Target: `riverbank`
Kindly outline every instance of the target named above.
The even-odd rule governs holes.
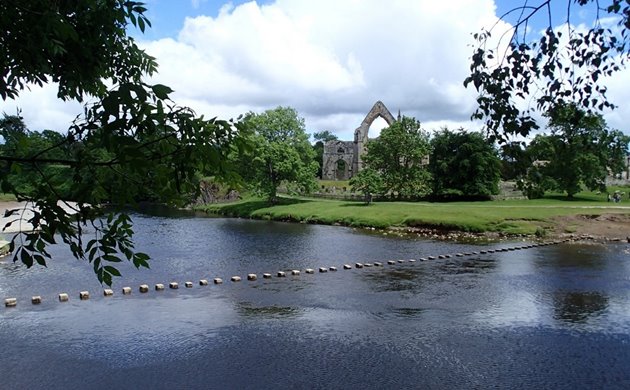
[[[285,197],[274,207],[262,199],[252,198],[232,203],[207,205],[196,208],[206,212],[224,216],[370,228],[387,230],[399,234],[410,233],[428,236],[486,236],[493,237],[534,236],[551,238],[584,235],[607,240],[625,240],[630,233],[630,203],[607,203],[587,199],[565,200],[548,198],[536,200],[512,200],[485,202],[463,202],[441,203],[419,202],[379,202],[368,206],[357,202]]]
[[[440,203],[420,202],[378,202],[368,206],[359,202],[283,197],[278,205],[273,206],[261,199],[251,198],[235,202],[199,206],[195,209],[222,216],[273,220],[379,229],[391,234],[411,234],[435,238],[489,237],[493,238],[523,236],[546,238],[562,238],[570,236],[588,236],[604,240],[626,240],[630,233],[630,202],[612,203],[584,200],[569,201],[554,199]],[[15,217],[4,218],[4,214],[7,209],[24,208],[24,202],[0,202],[0,227]],[[3,232],[6,241],[17,229],[28,230],[29,224],[13,224]]]

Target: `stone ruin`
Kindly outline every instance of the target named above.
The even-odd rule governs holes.
[[[384,119],[388,125],[392,125],[396,120],[387,108],[381,101],[377,101],[354,133],[354,141],[328,141],[324,146],[322,173],[322,180],[347,180],[351,178],[363,168],[362,156],[365,152],[365,146],[368,140],[368,132],[370,127],[374,120],[380,117]]]

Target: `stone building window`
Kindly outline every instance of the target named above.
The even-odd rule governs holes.
[[[336,176],[337,180],[344,180],[347,176],[347,166],[346,162],[342,159],[341,159],[337,161],[336,168]]]

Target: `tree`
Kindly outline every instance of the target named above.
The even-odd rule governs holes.
[[[499,193],[498,183],[500,178],[500,161],[496,150],[480,133],[467,132],[462,129],[454,132],[444,128],[431,139],[431,154],[429,160],[429,170],[432,175],[432,187],[433,195],[438,197],[451,196],[488,197]]]
[[[526,170],[516,177],[518,188],[530,199],[535,199],[543,197],[546,191],[556,188],[557,184],[554,179],[545,173],[546,166],[553,157],[553,149],[552,142],[549,136],[544,134],[538,134],[527,146],[523,153],[523,161],[526,165]]]
[[[252,144],[256,146],[247,154],[243,158],[241,165],[244,169],[242,173],[245,180],[257,191],[265,195],[271,203],[277,203],[277,187],[284,182],[288,187],[295,186],[298,192],[309,192],[316,187],[315,178],[318,164],[313,160],[314,152],[308,140],[308,135],[305,131],[303,118],[299,117],[295,109],[288,107],[278,107],[259,114],[250,113],[246,115],[244,122],[253,133],[252,138]]]
[[[367,152],[364,158],[365,165],[381,175],[383,183],[383,191],[399,198],[406,197],[417,197],[424,196],[428,191],[429,175],[422,160],[429,154],[429,135],[421,129],[420,122],[413,118],[403,116],[401,120],[395,122],[390,126],[381,130],[381,134],[377,139],[371,140],[367,143]]]
[[[532,142],[528,148],[528,152],[534,160],[541,162],[528,177],[523,185],[533,187],[538,186],[537,194],[552,189],[566,192],[569,199],[581,191],[583,185],[591,190],[606,191],[605,181],[609,171],[614,174],[622,172],[624,168],[624,159],[627,154],[630,137],[626,136],[621,131],[608,129],[604,120],[600,115],[590,114],[574,105],[559,105],[546,114],[549,119],[550,135],[539,135]],[[532,175],[537,175],[541,176],[540,180],[536,180]],[[543,177],[549,178],[543,181]]]
[[[61,134],[51,131],[37,132],[29,130],[19,115],[11,116],[5,114],[0,121],[0,134],[5,142],[0,145],[0,156],[9,156],[26,158],[32,154],[44,150],[48,150],[41,157],[51,159],[62,159],[68,157],[64,149],[51,147],[64,139]],[[34,183],[41,182],[40,172],[32,166],[22,166],[16,165],[14,170],[8,172],[5,179],[20,193],[33,195],[34,191]],[[52,164],[42,164],[40,168],[48,178],[61,176],[65,182],[70,180],[67,170]],[[68,198],[67,186],[59,184],[58,188],[59,192],[64,198]],[[53,175],[53,171],[59,171],[60,175]]]
[[[322,131],[313,133],[313,137],[316,141],[313,147],[315,153],[314,156],[314,160],[318,165],[317,177],[321,178],[322,174],[323,156],[325,144],[330,141],[337,140],[338,137],[327,130]]]
[[[127,35],[126,29],[129,23],[143,30],[151,24],[144,14],[146,9],[141,2],[122,0],[96,0],[51,2],[46,0],[8,0],[0,2],[0,46],[2,54],[0,62],[3,72],[0,78],[0,95],[3,99],[17,97],[21,91],[30,84],[42,85],[51,81],[59,83],[58,98],[82,100],[85,96],[102,96],[108,92],[107,82],[117,85],[132,81],[138,82],[145,73],[154,73],[157,65],[154,59],[138,48],[133,39]]]
[[[472,55],[471,72],[464,82],[465,86],[472,84],[479,94],[477,98],[478,107],[471,117],[484,120],[486,128],[492,140],[506,141],[512,135],[526,136],[533,130],[539,128],[534,114],[548,112],[555,105],[573,104],[590,113],[595,113],[607,108],[614,108],[614,104],[606,98],[607,88],[602,83],[605,78],[622,69],[629,56],[630,3],[626,0],[597,1],[593,0],[566,0],[567,6],[563,9],[564,25],[557,27],[551,25],[556,17],[551,6],[551,0],[539,0],[533,3],[527,1],[501,16],[506,21],[511,15],[519,15],[513,22],[511,30],[497,41],[492,40],[493,28],[473,35],[479,42]],[[572,16],[586,6],[597,7],[597,19],[592,27],[584,31],[572,24]],[[548,20],[548,27],[540,37],[532,37],[530,22],[541,13],[545,13]],[[605,23],[612,18],[618,24],[611,28]],[[508,45],[501,42],[501,38],[509,35]]]
[[[526,174],[528,168],[532,164],[527,153],[525,142],[512,141],[500,145],[499,154],[501,161],[501,176],[503,180],[514,180]]]
[[[50,143],[40,143],[35,136],[14,133],[23,140],[12,145],[7,137],[0,158],[0,188],[25,201],[34,214],[30,221],[35,231],[16,234],[9,245],[15,259],[30,267],[36,262],[44,266],[50,257],[45,247],[60,240],[68,246],[76,258],[90,262],[100,282],[111,285],[113,277],[121,274],[113,265],[126,259],[138,267],[148,267],[148,255],[134,251],[131,219],[121,208],[134,202],[134,192],[129,188],[141,188],[147,183],[152,183],[155,199],[170,205],[182,205],[190,194],[198,190],[196,179],[198,172],[211,173],[217,176],[230,176],[231,170],[226,157],[232,148],[244,149],[245,145],[239,135],[244,129],[239,122],[200,118],[189,108],[177,106],[169,97],[173,90],[161,84],[150,85],[143,81],[143,76],[153,74],[157,67],[154,59],[139,48],[125,30],[132,24],[142,31],[150,24],[144,14],[146,10],[142,3],[123,0],[87,0],[79,2],[51,2],[43,0],[8,0],[0,3],[0,60],[3,72],[0,78],[0,96],[4,99],[15,97],[31,84],[58,83],[58,98],[82,100],[89,96],[93,102],[85,106],[84,113],[71,123],[67,132]],[[37,172],[23,189],[9,181],[11,173]],[[64,170],[69,180],[63,181],[64,189],[50,169],[51,165]],[[107,203],[115,208],[107,214],[101,205]],[[93,232],[88,240],[83,234],[88,225]],[[7,214],[20,218],[21,210],[14,210]],[[64,202],[70,211],[57,203]],[[12,117],[10,127],[18,121]]]
[[[373,195],[376,194],[381,194],[383,191],[383,181],[380,174],[372,168],[365,168],[352,177],[349,182],[352,191],[361,192],[364,196],[365,201],[367,205],[371,204]]]
[[[325,131],[316,132],[313,134],[313,138],[318,142],[321,142],[325,144],[325,143],[331,141],[339,139],[336,135],[327,130],[323,130]]]

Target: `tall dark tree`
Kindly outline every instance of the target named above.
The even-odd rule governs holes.
[[[110,284],[119,271],[113,265],[123,260],[131,261],[137,267],[148,266],[148,255],[134,251],[130,217],[122,211],[122,206],[134,202],[131,187],[143,186],[137,179],[150,180],[157,190],[156,199],[167,204],[182,204],[185,195],[197,191],[197,171],[222,176],[230,173],[226,158],[232,147],[241,145],[239,134],[240,123],[199,117],[189,108],[177,106],[169,97],[173,90],[164,85],[143,82],[143,76],[153,74],[157,67],[155,60],[138,47],[133,38],[127,35],[127,28],[133,25],[143,31],[150,24],[145,15],[146,9],[141,2],[122,0],[48,1],[44,0],[8,0],[0,2],[0,96],[4,99],[16,97],[31,84],[42,85],[51,81],[58,83],[58,98],[82,101],[86,97],[95,102],[86,105],[84,114],[70,124],[67,132],[50,146],[36,145],[34,137],[28,137],[14,148],[5,147],[0,159],[0,185],[3,191],[12,193],[34,211],[30,222],[35,230],[16,234],[10,243],[14,258],[30,267],[36,262],[43,265],[50,258],[45,246],[60,240],[67,244],[75,257],[91,263],[100,282]],[[33,179],[26,192],[8,180],[9,173],[20,170],[36,172],[39,177]],[[53,164],[68,170],[71,186],[63,190],[44,168]],[[120,208],[103,219],[105,201]],[[90,238],[84,237],[85,225],[90,225],[94,233]],[[62,156],[53,152],[62,149],[71,154]],[[102,171],[108,171],[107,183],[103,181]],[[72,194],[71,200],[64,197],[62,191]],[[66,208],[58,206],[59,201],[66,202]]]
[[[322,174],[323,156],[325,143],[331,141],[339,139],[336,135],[327,130],[323,130],[325,131],[315,132],[313,135],[314,140],[316,141],[313,146],[314,152],[315,150],[314,160],[318,165],[317,177],[321,178]]]
[[[499,190],[498,185],[500,178],[500,162],[496,149],[481,134],[473,132],[467,132],[462,129],[458,131],[451,131],[446,128],[435,134],[431,141],[431,153],[429,161],[429,170],[432,175],[432,195],[439,197],[452,196],[485,197],[498,194]]]
[[[610,130],[601,116],[589,114],[574,105],[559,105],[548,112],[550,135],[541,135],[536,137],[529,146],[528,151],[534,160],[539,162],[534,169],[537,174],[550,179],[543,182],[538,193],[545,190],[553,189],[565,192],[570,199],[581,190],[584,185],[588,189],[606,191],[606,178],[609,171],[614,174],[619,173],[623,170],[625,157],[627,155],[630,138],[617,130]],[[529,176],[529,182],[534,180]]]
[[[527,170],[531,164],[530,156],[527,154],[527,150],[525,142],[518,142],[514,141],[506,143],[500,145],[499,154],[501,161],[501,175],[503,180],[514,180],[526,174]]]
[[[554,148],[553,147],[553,141],[549,135],[539,134],[527,145],[525,152],[526,159],[528,163],[526,170],[521,175],[517,177],[517,185],[524,195],[530,199],[534,199],[543,197],[546,191],[557,188],[558,186],[554,179],[545,172],[547,164],[553,159]]]
[[[485,120],[486,128],[491,138],[504,142],[512,135],[526,136],[533,130],[539,127],[535,118],[536,114],[546,113],[556,105],[573,104],[592,114],[615,105],[607,99],[604,79],[623,68],[630,55],[630,3],[626,0],[565,0],[566,6],[561,9],[562,26],[558,27],[551,24],[558,20],[559,15],[554,14],[551,0],[522,1],[500,18],[512,25],[511,33],[493,30],[497,25],[474,35],[478,42],[472,56],[471,71],[463,85],[471,84],[479,93],[477,100],[478,106],[472,118]],[[584,30],[573,25],[573,20],[582,7],[594,7],[598,16],[591,28]],[[549,22],[547,28],[541,36],[537,36],[537,29],[531,29],[532,20],[541,16]],[[604,19],[616,20],[616,27],[606,27]],[[510,37],[507,45],[501,39],[506,36]]]

